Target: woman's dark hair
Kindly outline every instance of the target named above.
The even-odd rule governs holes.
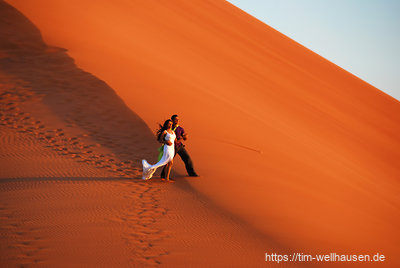
[[[167,119],[164,123],[163,125],[159,124],[159,130],[157,132],[157,140],[160,140],[161,136],[164,131],[168,129],[168,126],[169,122],[173,122],[172,121],[171,119]]]

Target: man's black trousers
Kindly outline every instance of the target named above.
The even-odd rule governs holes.
[[[196,174],[194,170],[192,161],[187,151],[186,150],[184,145],[181,145],[177,148],[175,148],[175,157],[177,153],[178,154],[184,162],[186,170],[189,176],[191,176],[196,175]],[[165,165],[161,173],[161,177],[164,178],[165,178]]]

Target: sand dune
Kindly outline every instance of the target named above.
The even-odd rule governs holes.
[[[145,157],[154,161],[157,144],[152,133],[142,120],[127,107],[108,85],[91,74],[79,69],[63,48],[47,46],[43,41],[37,28],[19,12],[4,2],[0,2],[0,150],[0,217],[1,243],[0,266],[5,267],[144,267],[162,265],[166,267],[204,267],[213,262],[223,267],[244,266],[250,265],[255,267],[263,265],[263,255],[266,248],[279,250],[279,246],[213,205],[184,182],[175,186],[166,184],[155,178],[149,182],[141,182],[141,158]]]
[[[190,185],[215,202],[224,211],[231,213],[262,234],[278,244],[277,248],[286,252],[325,253],[333,252],[372,254],[379,252],[387,256],[387,264],[397,265],[399,209],[400,105],[398,101],[291,40],[224,1],[89,1],[79,2],[42,0],[38,1],[10,0],[11,4],[29,18],[40,30],[46,43],[53,46],[65,48],[78,66],[102,79],[116,91],[130,109],[142,118],[150,129],[173,113],[180,114],[184,127],[191,133],[188,146],[202,179],[188,180]],[[148,128],[135,119],[146,133],[133,143],[140,141],[143,147],[137,154],[151,154],[154,147]],[[91,121],[92,113],[76,120],[84,130],[89,121],[93,130],[98,127],[98,121]],[[110,140],[116,140],[123,148],[129,139],[112,136]],[[128,161],[141,156],[125,153],[123,161]],[[184,175],[182,165],[178,163],[173,168]],[[112,131],[106,131],[108,135],[117,135]],[[79,117],[87,115],[79,110]],[[72,103],[81,98],[74,96]],[[61,113],[54,107],[53,113]]]

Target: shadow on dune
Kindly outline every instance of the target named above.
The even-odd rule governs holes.
[[[13,183],[18,182],[16,183],[23,182],[32,182],[37,183],[43,181],[84,181],[88,182],[93,181],[126,181],[130,180],[126,178],[120,178],[114,177],[116,178],[106,177],[64,177],[66,178],[60,177],[36,177],[38,178],[32,177],[28,177],[30,178],[20,178],[2,179],[0,180],[0,184],[3,183]]]
[[[136,180],[131,180],[130,178],[116,177],[67,177],[57,176],[55,177],[30,177],[8,178],[4,178],[0,179],[0,184],[5,183],[33,182],[36,183],[47,181],[57,181],[76,182],[83,181],[87,182],[102,181],[111,181],[130,182],[145,184],[169,184],[156,177],[150,181]],[[192,187],[186,180],[179,180],[179,182],[172,184],[181,190],[185,191],[191,194],[195,194],[204,199],[209,199],[206,197],[199,193],[194,189]]]
[[[140,168],[140,161],[141,157],[155,158],[157,144],[151,131],[140,117],[128,108],[115,92],[103,81],[77,67],[72,58],[68,56],[65,49],[46,46],[38,29],[22,14],[14,8],[3,1],[0,1],[0,74],[4,81],[11,81],[16,85],[5,88],[3,82],[1,86],[2,112],[2,120],[7,120],[9,126],[15,125],[19,128],[24,128],[28,131],[33,132],[38,129],[37,135],[55,144],[59,142],[58,146],[67,149],[61,141],[55,140],[56,132],[51,138],[43,130],[60,128],[63,136],[73,140],[74,129],[86,133],[85,138],[93,143],[114,153],[116,158],[136,168],[136,176]],[[22,106],[21,102],[34,99],[49,110],[50,115],[57,118],[58,125],[53,122],[46,122],[46,118],[29,117],[37,121],[29,125],[24,119],[29,118],[20,113],[23,118],[17,118],[19,113],[9,114]],[[73,148],[75,154],[82,158],[87,147],[83,144],[76,153],[77,148]],[[134,173],[126,173],[122,168],[120,176],[129,175]],[[118,170],[118,165],[113,167]],[[34,113],[28,109],[27,112]]]

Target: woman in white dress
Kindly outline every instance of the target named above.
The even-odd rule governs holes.
[[[164,144],[162,159],[161,157],[160,161],[153,165],[150,165],[146,160],[142,160],[143,172],[142,179],[147,180],[151,178],[158,167],[166,165],[166,181],[171,182],[169,178],[175,152],[175,146],[174,146],[176,138],[175,132],[172,129],[173,121],[169,119],[165,121],[163,126],[161,126],[157,133],[158,135],[157,139],[165,141],[165,146]]]

